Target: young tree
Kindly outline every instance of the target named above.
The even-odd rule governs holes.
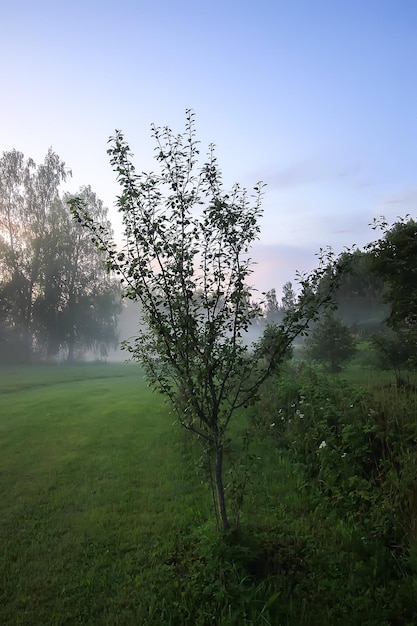
[[[323,318],[313,329],[307,341],[307,350],[310,357],[314,360],[325,364],[330,372],[336,373],[341,370],[341,366],[351,358],[355,352],[355,342],[347,326],[340,320],[331,313],[326,313]]]
[[[238,410],[255,401],[261,385],[282,360],[295,336],[304,330],[317,311],[318,301],[314,294],[325,270],[320,268],[310,279],[304,278],[304,286],[309,285],[308,296],[282,327],[277,328],[266,352],[261,342],[250,348],[244,339],[251,323],[259,313],[257,307],[249,306],[251,290],[247,283],[252,270],[248,251],[259,233],[258,219],[261,214],[262,185],[258,184],[252,197],[237,184],[228,192],[223,190],[221,172],[217,164],[213,145],[209,148],[208,159],[202,166],[198,164],[198,143],[195,138],[194,114],[187,110],[186,131],[176,136],[169,128],[152,127],[152,134],[156,142],[156,159],[160,166],[160,173],[137,174],[132,163],[130,149],[120,131],[110,140],[109,156],[122,188],[118,203],[124,224],[126,243],[120,253],[105,229],[88,214],[81,199],[72,199],[70,205],[75,218],[90,230],[99,248],[108,254],[108,269],[118,273],[125,288],[125,296],[141,303],[143,326],[129,349],[133,358],[140,361],[152,386],[169,398],[182,426],[198,435],[208,447],[211,460],[212,482],[218,518],[223,529],[230,527],[223,481],[224,448],[231,419]]]

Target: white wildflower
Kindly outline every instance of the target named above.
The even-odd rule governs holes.
[[[320,444],[319,447],[319,449],[323,449],[327,446],[326,441],[323,440]]]

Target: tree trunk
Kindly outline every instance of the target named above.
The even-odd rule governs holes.
[[[216,444],[215,455],[216,453],[215,462],[215,480],[218,510],[219,516],[223,530],[227,530],[231,527],[227,516],[224,488],[222,477],[223,467],[223,446],[220,444]]]

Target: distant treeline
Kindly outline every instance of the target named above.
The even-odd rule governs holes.
[[[385,327],[385,320],[390,315],[391,305],[383,299],[386,288],[383,278],[376,274],[373,265],[373,258],[372,253],[358,250],[349,255],[348,269],[342,276],[338,290],[334,295],[334,299],[336,310],[336,316],[340,319],[350,328],[352,333],[362,336],[367,336],[381,330]],[[266,293],[265,302],[262,313],[264,321],[279,323],[283,320],[286,313],[296,307],[297,296],[290,281],[283,286],[282,301],[278,300],[276,290],[272,289]]]
[[[115,278],[108,274],[103,256],[91,240],[90,233],[74,220],[67,205],[70,194],[60,194],[59,187],[72,173],[50,148],[41,166],[17,151],[4,152],[0,161],[0,363],[58,359],[71,361],[81,358],[88,351],[104,358],[109,347],[116,347],[118,343],[118,317],[122,309],[120,287]],[[335,295],[336,316],[348,326],[352,334],[363,337],[370,337],[388,330],[414,343],[417,314],[417,223],[408,216],[389,227],[384,221],[378,225],[382,230],[382,238],[368,245],[364,250],[345,254],[349,257],[348,270],[343,275],[339,289]],[[258,306],[258,336],[267,323],[280,323],[286,314],[297,306],[297,296],[290,281],[283,286],[282,299],[278,300],[275,288],[267,292],[262,307],[248,302],[248,306]],[[77,194],[93,220],[109,228],[108,211],[89,186],[80,189]],[[138,307],[127,306],[125,316],[133,307],[135,316],[139,318]]]

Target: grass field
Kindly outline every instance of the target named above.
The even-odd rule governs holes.
[[[11,368],[0,370],[0,625],[120,624],[157,625],[324,624],[392,624],[377,611],[388,603],[395,582],[385,572],[375,572],[377,561],[365,550],[352,531],[329,510],[317,507],[299,471],[275,448],[261,439],[253,443],[252,477],[247,490],[240,535],[222,541],[215,533],[209,493],[197,464],[201,451],[178,427],[164,402],[145,385],[140,369],[132,365],[89,365],[77,366]]]
[[[193,493],[172,419],[163,403],[147,387],[138,368],[131,366],[104,367],[96,366],[51,368],[45,367],[1,371],[0,405],[1,573],[0,624],[132,623],[141,618],[141,579],[152,564],[156,552],[159,561],[164,552],[165,538],[174,536],[188,520],[197,518]],[[148,616],[152,611],[152,607],[145,607]]]

